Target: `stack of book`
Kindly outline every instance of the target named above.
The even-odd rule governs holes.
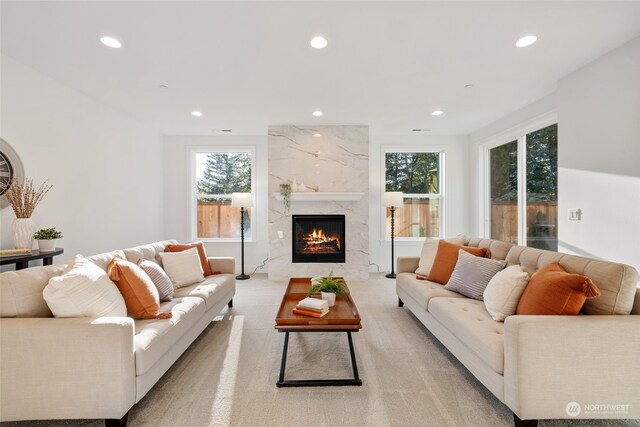
[[[320,299],[307,297],[301,300],[296,306],[293,310],[293,313],[301,315],[309,316],[314,317],[321,317],[325,315],[329,312],[329,305],[327,301]]]

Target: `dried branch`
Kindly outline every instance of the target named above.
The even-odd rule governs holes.
[[[33,185],[33,179],[26,179],[24,185],[21,184],[14,179],[12,179],[8,190],[5,194],[17,218],[30,218],[32,215],[35,208],[52,187],[52,185],[46,185],[47,181],[43,182],[37,190]]]

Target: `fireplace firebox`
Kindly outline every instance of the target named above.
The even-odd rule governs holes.
[[[292,215],[292,263],[345,263],[345,215]]]

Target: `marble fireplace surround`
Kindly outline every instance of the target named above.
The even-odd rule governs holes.
[[[368,172],[369,155],[368,126],[270,126],[268,139],[269,195],[269,251],[268,274],[270,280],[286,280],[291,277],[309,277],[328,274],[332,269],[334,274],[353,280],[365,280],[369,277]],[[345,215],[346,249],[346,263],[292,263],[292,214]],[[279,191],[279,185],[294,179],[308,187],[318,187],[318,192],[292,194],[290,211],[286,212]]]

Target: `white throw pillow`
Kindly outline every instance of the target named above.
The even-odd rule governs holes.
[[[197,248],[194,248],[179,252],[164,252],[160,253],[164,269],[176,289],[200,282],[205,279]]]
[[[422,276],[428,276],[432,267],[438,249],[439,239],[427,238],[424,243],[422,249],[419,262],[419,267],[415,271],[416,274]],[[459,245],[464,245],[465,241],[464,236],[457,236],[453,238],[445,239],[445,241]]]
[[[502,322],[509,316],[515,314],[517,305],[522,294],[529,281],[529,275],[524,271],[520,265],[512,265],[497,273],[489,282],[483,293],[484,302],[487,310],[494,320]]]
[[[81,255],[76,255],[66,268],[62,275],[51,278],[43,291],[43,297],[55,317],[93,317],[114,316],[123,317],[128,315],[124,300],[117,287],[109,278],[106,272],[91,261]]]

